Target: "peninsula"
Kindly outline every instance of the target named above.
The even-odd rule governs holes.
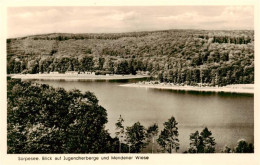
[[[254,84],[237,84],[229,85],[221,87],[214,87],[206,86],[208,87],[190,86],[187,85],[183,86],[179,85],[175,85],[171,83],[161,83],[155,84],[148,82],[141,82],[137,83],[125,84],[119,86],[128,87],[135,87],[148,88],[161,89],[172,90],[191,91],[211,92],[216,92],[235,93],[241,93],[254,94]]]

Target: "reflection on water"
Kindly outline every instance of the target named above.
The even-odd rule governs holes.
[[[163,127],[163,123],[168,120],[171,116],[175,117],[179,124],[180,151],[186,151],[189,145],[189,135],[197,130],[200,131],[207,126],[212,132],[217,144],[217,151],[219,151],[227,144],[232,147],[234,147],[239,139],[243,138],[252,143],[254,142],[254,96],[251,94],[221,93],[209,92],[183,91],[166,90],[158,89],[121,87],[120,84],[137,82],[139,80],[115,81],[55,81],[45,80],[36,82],[45,83],[55,87],[62,87],[68,90],[74,89],[78,89],[82,91],[89,91],[94,92],[103,107],[107,110],[108,116],[108,122],[106,126],[112,136],[114,136],[115,124],[120,114],[122,115],[125,120],[125,126],[130,126],[139,120],[145,127],[157,122],[161,130]]]

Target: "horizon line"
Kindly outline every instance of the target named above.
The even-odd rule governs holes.
[[[6,39],[14,39],[28,37],[43,35],[60,34],[75,34],[73,35],[82,34],[96,34],[94,35],[101,34],[117,34],[130,33],[134,33],[151,32],[157,32],[166,31],[181,30],[186,31],[184,30],[202,31],[253,31],[256,29],[189,29],[181,29],[175,28],[177,29],[169,29],[153,30],[144,30],[136,31],[114,32],[97,32],[99,33],[91,32],[81,33],[65,32],[58,32],[42,33],[33,34],[23,35],[15,37],[8,37],[7,35]]]

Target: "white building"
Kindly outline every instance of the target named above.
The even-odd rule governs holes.
[[[90,75],[95,75],[95,72],[85,72],[85,74]]]
[[[79,73],[76,71],[66,71],[65,74],[73,75],[77,75]]]
[[[59,74],[59,72],[51,72],[48,74]]]
[[[142,71],[138,70],[136,73],[138,74],[136,75],[149,75],[151,73],[148,71]]]

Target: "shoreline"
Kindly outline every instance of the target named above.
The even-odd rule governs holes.
[[[142,83],[138,82],[140,83],[123,84],[118,86],[126,87],[145,88],[159,89],[168,90],[192,91],[207,92],[218,92],[233,93],[237,93],[254,94],[254,84],[235,84],[229,85],[222,87],[209,87],[187,86],[180,86],[171,84],[159,83],[161,84]],[[65,74],[12,74],[10,75],[6,75],[9,76],[14,79],[29,80],[63,80],[67,81],[84,80],[121,80],[136,79],[147,78],[151,76],[143,75],[108,75],[110,76],[104,75],[89,75],[79,74],[75,75]]]
[[[170,90],[174,90],[179,91],[177,90],[185,91],[189,91],[208,92],[217,92],[234,93],[239,93],[250,94],[254,94],[254,84],[238,84],[230,85],[222,87],[205,87],[187,86],[181,86],[165,84],[144,84],[136,83],[133,83],[129,84],[124,84],[119,86],[126,87],[144,88],[161,89]]]
[[[30,80],[38,79],[41,80],[119,80],[136,79],[147,78],[150,76],[140,75],[108,75],[110,76],[102,75],[86,75],[80,74],[76,75],[64,74],[14,74],[10,75],[7,76],[11,76],[10,77],[15,79]]]

